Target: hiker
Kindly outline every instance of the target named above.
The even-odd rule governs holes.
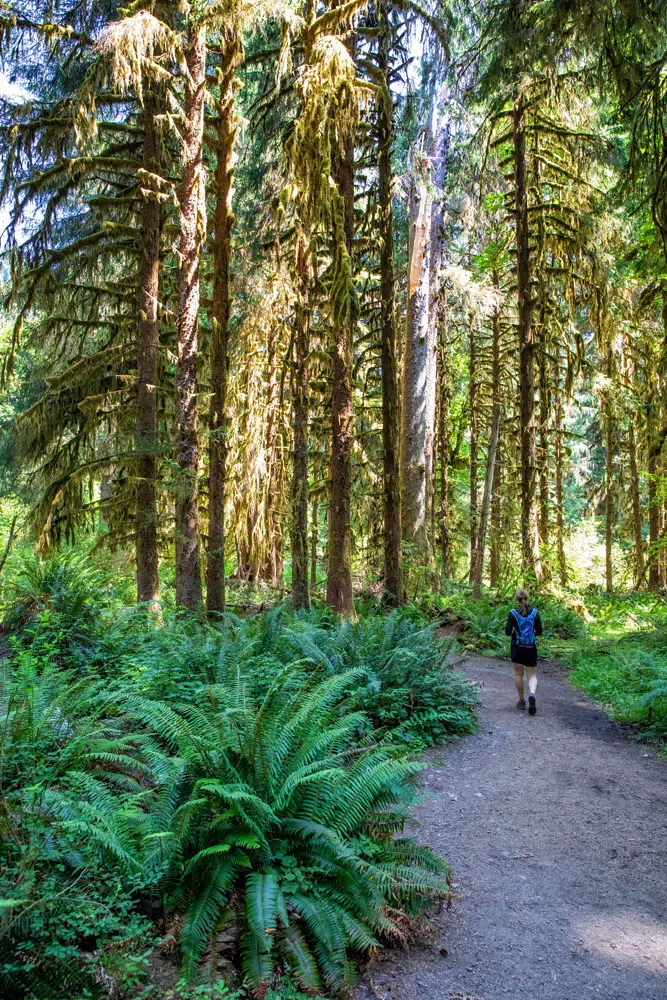
[[[524,668],[528,679],[529,697],[529,715],[536,715],[536,696],[537,678],[536,674],[537,658],[536,636],[542,635],[542,624],[538,610],[529,605],[529,595],[525,589],[519,588],[515,594],[516,608],[511,610],[508,616],[504,633],[511,638],[511,658],[514,669],[516,687],[519,698],[517,708],[525,711],[526,705],[524,686]]]

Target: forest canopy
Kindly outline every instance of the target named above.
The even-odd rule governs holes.
[[[4,254],[4,489],[21,502],[42,554],[91,533],[136,561],[137,600],[155,606],[166,597],[158,568],[173,565],[176,604],[222,611],[227,581],[287,590],[296,607],[308,607],[311,592],[349,614],[356,588],[380,578],[388,602],[402,603],[411,579],[469,578],[475,589],[526,580],[564,588],[568,581],[659,588],[667,583],[665,466],[667,345],[666,43],[662,3],[496,3],[456,6],[432,2],[226,2],[184,4],[7,4],[2,13],[2,60],[15,89],[2,99]]]

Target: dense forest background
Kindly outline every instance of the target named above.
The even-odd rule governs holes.
[[[0,436],[0,582],[4,613],[2,678],[0,984],[14,997],[231,996],[234,989],[283,998],[349,987],[356,957],[386,943],[406,943],[423,907],[449,892],[446,864],[400,835],[418,771],[414,751],[474,728],[474,693],[450,668],[455,640],[436,641],[430,619],[446,620],[473,647],[500,653],[508,598],[520,582],[537,594],[547,628],[544,649],[577,667],[580,683],[621,717],[660,737],[667,729],[664,591],[667,587],[667,13],[663,0],[447,2],[400,0],[139,0],[122,9],[105,2],[19,0],[0,8],[0,56],[7,86],[0,102],[2,289]]]
[[[595,8],[513,3],[454,10],[410,4],[268,5],[236,3],[196,5],[188,16],[167,5],[132,7],[124,17],[98,4],[9,11],[3,21],[4,60],[29,99],[3,103],[5,221],[4,510],[27,510],[41,553],[89,534],[135,560],[139,601],[171,600],[171,583],[157,580],[163,564],[182,607],[205,601],[211,612],[224,606],[225,580],[288,590],[305,607],[311,591],[350,613],[353,591],[382,572],[389,597],[403,601],[410,573],[512,586],[518,577],[557,584],[664,587],[667,288],[665,274],[664,31],[652,6]]]

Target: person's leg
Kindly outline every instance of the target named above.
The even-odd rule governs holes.
[[[524,666],[520,664],[513,664],[514,670],[516,688],[520,702],[524,702],[525,706],[524,691]]]
[[[529,697],[529,713],[533,716],[536,712],[536,690],[537,684],[536,667],[526,667],[526,674],[528,679]]]

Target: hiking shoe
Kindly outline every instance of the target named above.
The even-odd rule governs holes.
[[[517,703],[517,708],[523,710],[527,709],[526,708],[526,703],[525,699],[520,699]]]
[[[529,698],[529,715],[535,715],[537,710],[536,707],[536,699],[532,694]]]

